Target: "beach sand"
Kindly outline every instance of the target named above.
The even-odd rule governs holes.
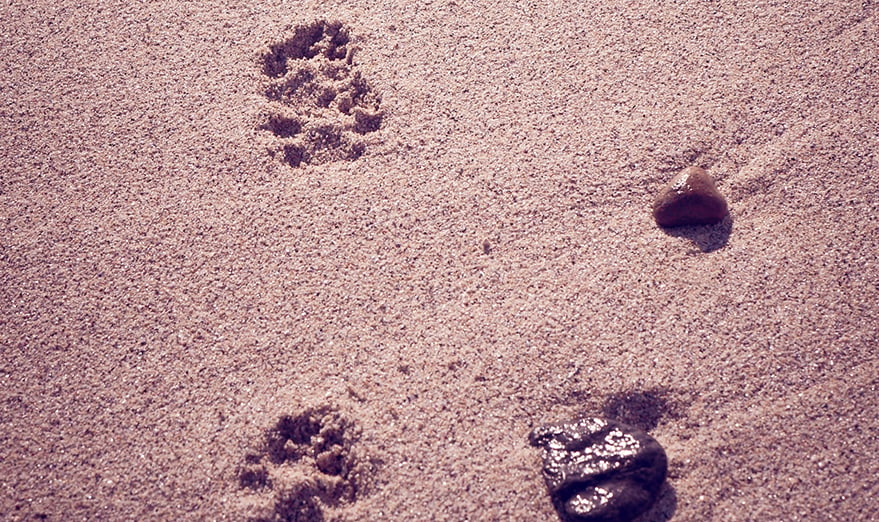
[[[382,1],[12,2],[0,7],[0,520],[241,520],[262,518],[328,520],[558,521],[541,476],[539,451],[528,444],[529,431],[541,424],[596,414],[647,428],[669,455],[669,479],[646,521],[879,520],[879,184],[879,23],[875,1],[739,2]],[[286,77],[268,74],[265,57],[289,38],[324,21],[338,21],[350,40],[334,74],[319,55],[286,62],[303,70],[302,85],[323,92],[349,80],[376,127],[353,128],[354,112],[276,96]],[[705,167],[729,202],[730,216],[719,225],[663,230],[654,224],[650,209],[656,194],[681,168]],[[325,133],[301,145],[292,128],[265,128],[271,118],[290,118]],[[299,431],[306,430],[279,450],[268,442]]]

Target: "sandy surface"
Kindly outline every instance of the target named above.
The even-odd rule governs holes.
[[[446,1],[84,2],[10,2],[0,5],[0,520],[235,520],[307,512],[312,520],[557,520],[540,475],[539,453],[527,443],[533,426],[584,415],[610,415],[648,428],[669,454],[670,477],[660,502],[643,520],[879,520],[879,184],[879,25],[875,2],[831,0],[812,2]],[[351,114],[269,99],[263,56],[302,27],[323,19],[342,21],[356,51],[342,73],[363,78],[382,127],[353,136],[362,154],[320,157],[293,168],[279,152],[287,139],[263,128],[272,115],[286,114],[350,128]],[[666,232],[653,223],[649,207],[661,185],[688,164],[705,167],[728,199],[732,217],[720,225]],[[273,460],[264,446],[281,419],[302,420],[315,410],[319,427],[336,437],[347,471],[325,474],[310,456]],[[305,490],[302,506],[283,500]],[[298,66],[317,68],[319,59],[303,58]]]

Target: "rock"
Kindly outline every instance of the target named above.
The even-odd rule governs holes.
[[[543,473],[547,487],[556,507],[563,519],[576,522],[627,522],[645,512],[654,502],[667,474],[667,457],[658,442],[643,431],[599,418],[589,418],[570,422],[541,426],[532,431],[529,438],[532,446],[542,447]]]
[[[712,179],[701,167],[690,167],[683,170],[664,187],[656,197],[653,208],[653,215],[658,225],[665,227],[712,224],[722,221],[728,213],[727,202],[717,189]]]

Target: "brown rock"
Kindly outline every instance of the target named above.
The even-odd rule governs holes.
[[[665,227],[674,227],[688,225],[695,225],[712,224],[722,221],[728,213],[727,202],[717,189],[712,178],[700,167],[688,167],[671,180],[660,192],[656,197],[653,208],[653,215],[658,225]]]

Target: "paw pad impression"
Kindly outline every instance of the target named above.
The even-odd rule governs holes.
[[[353,51],[348,30],[339,22],[318,21],[313,23],[296,27],[291,37],[270,47],[262,57],[262,72],[269,79],[264,94],[271,103],[272,111],[260,129],[270,131],[278,140],[272,152],[279,154],[286,163],[294,167],[306,164],[318,165],[338,161],[354,161],[366,151],[365,136],[376,131],[381,127],[383,116],[380,106],[380,97],[363,77],[353,58]]]
[[[362,485],[364,469],[358,462],[353,449],[360,432],[354,424],[331,407],[320,407],[306,410],[298,415],[280,417],[275,425],[267,430],[258,450],[246,456],[244,465],[239,468],[237,475],[239,487],[261,498],[258,502],[261,507],[250,522],[287,521],[323,521],[327,511],[354,502]]]

